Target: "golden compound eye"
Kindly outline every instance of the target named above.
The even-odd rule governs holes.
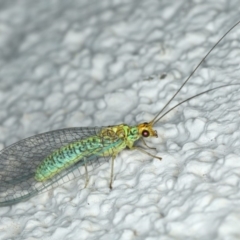
[[[144,137],[148,137],[150,135],[149,132],[150,131],[144,130],[142,132],[142,136]]]

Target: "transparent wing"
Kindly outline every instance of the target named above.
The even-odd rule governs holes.
[[[46,182],[37,182],[34,178],[36,168],[42,160],[55,150],[72,142],[96,135],[102,128],[70,128],[52,131],[36,135],[19,141],[4,149],[0,153],[0,206],[4,206],[11,205],[29,198],[39,193],[47,190],[79,176],[83,174],[79,171],[73,171],[83,164],[82,161],[72,166]],[[97,156],[92,156],[87,159],[87,165],[92,164],[99,163],[100,158]]]

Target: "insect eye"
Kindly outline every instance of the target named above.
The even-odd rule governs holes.
[[[142,131],[142,136],[144,137],[148,137],[149,135],[149,131],[145,130]]]

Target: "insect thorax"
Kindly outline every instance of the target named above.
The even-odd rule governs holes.
[[[103,137],[107,137],[107,136],[112,138],[121,139],[124,141],[132,141],[134,142],[140,138],[139,132],[137,126],[129,126],[125,124],[119,124],[121,125],[110,126],[103,129],[100,134]]]

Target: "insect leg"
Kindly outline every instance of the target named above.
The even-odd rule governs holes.
[[[141,138],[142,141],[145,146],[150,149],[156,150],[157,149],[153,147],[149,147],[143,138]]]
[[[141,152],[146,154],[152,157],[156,158],[160,160],[162,160],[162,158],[152,154],[139,147],[135,146],[130,149],[135,149],[140,151]]]
[[[85,174],[86,178],[85,179],[85,184],[84,188],[86,188],[88,184],[89,180],[88,172],[87,167],[86,158],[84,158]]]
[[[114,172],[114,161],[116,157],[114,154],[112,157],[111,171],[110,180],[109,188],[112,189],[113,178]]]

